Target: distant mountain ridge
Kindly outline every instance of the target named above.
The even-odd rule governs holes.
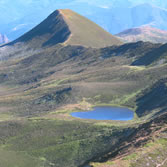
[[[167,14],[167,6],[165,2],[161,0],[156,0],[158,1],[152,0],[149,1],[145,0],[134,0],[136,1],[128,0],[106,0],[102,1],[98,0],[90,0],[92,1],[84,0],[70,0],[72,1],[66,0],[58,1],[48,0],[44,0],[38,1],[40,0],[33,1],[29,0],[25,2],[25,1],[16,0],[12,3],[10,0],[0,1],[0,12],[4,14],[0,18],[1,21],[0,26],[0,32],[7,35],[10,40],[16,39],[23,34],[31,29],[47,17],[51,13],[57,9],[64,8],[68,8],[86,17],[102,27],[107,31],[113,34],[116,34],[130,28],[138,27],[146,24],[163,30],[167,30],[167,24],[166,20]]]
[[[142,41],[146,42],[161,43],[167,43],[167,31],[162,30],[155,28],[154,28],[150,26],[143,26],[139,27],[130,29],[128,29],[116,35],[116,36],[120,37],[121,40],[125,42],[133,42]]]
[[[145,4],[140,4],[136,6],[128,7],[114,7],[107,9],[100,9],[95,10],[94,9],[92,13],[86,15],[88,18],[95,22],[109,32],[113,34],[117,34],[127,29],[132,28],[139,27],[145,25],[151,26],[159,29],[166,30],[167,30],[167,24],[166,20],[167,16],[167,10],[155,6],[148,3],[143,3]]]
[[[42,22],[30,31],[19,38],[12,43],[16,43],[20,42],[25,43],[29,43],[33,46],[37,46],[35,45],[41,46],[54,45],[60,43],[64,44],[65,45],[80,45],[88,47],[102,47],[114,45],[119,45],[123,43],[116,37],[114,36],[104,30],[96,24],[82,16],[68,9],[63,9],[65,10],[57,10],[54,12],[49,16]]]

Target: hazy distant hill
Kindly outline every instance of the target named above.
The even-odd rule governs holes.
[[[0,34],[0,44],[6,43],[10,41],[9,40],[6,35]]]
[[[158,29],[148,26],[141,26],[143,27],[131,28],[133,29],[128,29],[116,35],[122,39],[120,40],[127,42],[131,42],[144,41],[146,42],[147,41],[155,43],[167,43],[167,31],[165,31]]]
[[[113,34],[116,34],[121,32],[125,30],[130,28],[139,27],[145,25],[149,25],[156,28],[161,29],[167,30],[167,24],[166,20],[167,16],[167,10],[165,9],[159,8],[155,6],[148,4],[142,4],[132,7],[115,7],[107,9],[103,9],[95,10],[93,11],[95,12],[87,15],[86,16],[95,22],[100,25],[105,29]]]

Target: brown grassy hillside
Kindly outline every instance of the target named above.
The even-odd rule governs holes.
[[[76,13],[71,10],[59,10],[60,12],[63,16],[71,32],[70,40],[66,41],[66,44],[76,45],[81,45],[95,47],[102,47],[114,45],[119,45],[123,43],[115,37],[110,34],[96,24],[82,16]]]
[[[43,47],[57,45],[55,44],[61,43],[65,45],[80,45],[88,47],[102,47],[114,45],[119,45],[123,43],[120,40],[113,36],[109,33],[104,30],[96,24],[82,16],[76,13],[71,10],[66,9],[64,10],[57,10],[54,12],[49,16],[45,20],[30,31],[25,34],[10,44],[12,45],[18,43],[26,43],[30,45],[32,47]]]
[[[167,31],[162,30],[148,26],[141,26],[143,27],[131,28],[133,29],[128,29],[116,35],[118,38],[119,36],[121,40],[125,42],[130,42],[145,41],[145,42],[147,41],[155,43],[166,43],[167,41]]]

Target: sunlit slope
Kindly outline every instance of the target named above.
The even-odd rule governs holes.
[[[95,47],[102,47],[114,45],[119,45],[123,43],[115,37],[110,34],[93,22],[80,15],[76,13],[71,10],[65,9],[67,10],[59,10],[59,11],[62,15],[64,17],[65,21],[69,27],[70,31],[71,31],[71,35],[69,39],[66,43],[67,44],[77,45],[81,45]]]

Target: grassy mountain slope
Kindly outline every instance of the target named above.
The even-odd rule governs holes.
[[[122,144],[121,142],[121,147],[119,151],[114,151],[114,150],[104,157],[103,158],[100,163],[94,162],[90,163],[92,167],[119,167],[117,166],[126,167],[142,167],[144,166],[155,167],[159,166],[166,167],[167,163],[166,155],[167,153],[166,149],[167,147],[167,141],[166,136],[167,132],[167,128],[166,123],[167,125],[166,117],[167,119],[167,114],[165,113],[148,122],[138,127],[138,130],[134,132],[128,140]]]
[[[64,33],[64,29],[70,32],[75,31],[69,29],[71,21],[76,17],[71,17],[71,11],[66,10],[57,12],[56,18],[54,13],[46,20],[27,34],[15,41],[14,47],[11,45],[0,47],[0,54],[1,58],[0,65],[0,162],[5,167],[26,167],[30,166],[35,167],[84,167],[95,161],[100,162],[109,160],[109,164],[121,156],[132,165],[142,166],[145,161],[141,155],[139,149],[145,150],[145,145],[152,140],[156,139],[158,143],[157,146],[161,151],[159,163],[165,162],[166,146],[166,103],[167,99],[166,92],[166,77],[167,65],[166,61],[159,62],[161,58],[167,54],[166,45],[158,44],[153,44],[149,42],[141,42],[125,44],[120,46],[110,46],[102,48],[94,48],[75,45],[65,45],[61,43],[68,38],[72,40],[74,36]],[[122,106],[130,108],[136,113],[134,119],[130,121],[107,121],[85,120],[74,118],[69,113],[82,110],[88,110],[97,105]],[[59,31],[60,41],[51,40],[48,44],[48,40],[54,38]],[[147,59],[149,63],[140,65],[133,62],[144,62],[143,59]],[[133,153],[137,154],[135,161],[131,161],[131,155],[133,158]],[[146,150],[145,155],[150,156],[150,151]],[[157,156],[152,156],[153,160],[156,161]],[[10,156],[10,160],[6,162],[6,158]],[[54,27],[62,24],[63,17],[63,25],[59,27]],[[156,149],[152,152],[157,155]],[[48,47],[40,47],[44,44]],[[59,16],[63,11],[64,15]],[[164,144],[164,150],[161,149]],[[51,26],[48,27],[49,22]],[[65,21],[66,18],[69,22]],[[52,24],[54,22],[58,24]]]
[[[45,20],[30,31],[19,38],[10,44],[22,43],[26,43],[30,45],[31,45],[31,47],[51,46],[60,43],[67,45],[69,44],[76,45],[82,45],[88,47],[102,47],[114,45],[119,45],[123,43],[118,39],[107,32],[94,23],[80,15],[70,10],[66,9],[64,10],[57,10],[54,12],[47,18]]]
[[[144,65],[146,66],[151,65],[149,66],[154,65],[160,65],[166,63],[167,55],[166,53],[167,49],[167,44],[165,44],[163,45],[158,48],[152,50],[146,54],[140,57],[135,60],[133,60],[135,61],[131,64],[135,66],[140,66]]]
[[[151,86],[142,91],[141,94],[137,98],[136,103],[137,101],[137,106],[139,106],[136,112],[140,116],[147,115],[150,110],[154,110],[158,108],[161,108],[160,112],[162,112],[166,111],[167,105],[166,106],[167,94],[167,79],[165,78],[162,79],[153,84],[153,86]]]
[[[1,135],[0,144],[2,157],[1,158],[4,167],[12,167],[11,165],[15,164],[20,167],[25,166],[32,165],[36,167],[40,165],[43,167],[53,166],[57,167],[62,166],[66,167],[83,166],[95,160],[99,160],[113,150],[117,153],[124,143],[130,139],[132,134],[137,139],[141,136],[137,136],[138,126],[141,126],[153,117],[157,117],[161,113],[167,113],[163,105],[158,105],[152,106],[151,102],[156,90],[161,98],[161,87],[151,86],[166,75],[167,65],[166,63],[154,66],[130,66],[134,60],[144,56],[153,49],[158,49],[164,45],[139,42],[118,46],[113,46],[100,49],[94,48],[86,48],[82,46],[68,46],[58,45],[40,50],[37,54],[35,50],[28,56],[21,52],[16,54],[22,54],[22,56],[16,56],[0,63],[0,118]],[[71,112],[88,109],[95,105],[112,105],[125,106],[133,109],[136,113],[135,119],[129,122],[109,121],[81,120],[70,116]],[[11,156],[10,162],[5,163],[5,156]],[[163,97],[164,102],[167,100],[165,94]],[[143,109],[145,109],[145,113],[139,114]],[[149,106],[144,107],[146,101]],[[143,144],[147,141],[141,141]],[[154,100],[157,101],[155,96]]]
[[[119,45],[123,43],[118,39],[107,32],[100,27],[96,24],[80,15],[70,10],[60,10],[60,12],[64,17],[71,31],[71,35],[70,39],[66,42],[66,44],[77,45],[75,44],[79,45],[95,47],[102,47],[114,45]]]

